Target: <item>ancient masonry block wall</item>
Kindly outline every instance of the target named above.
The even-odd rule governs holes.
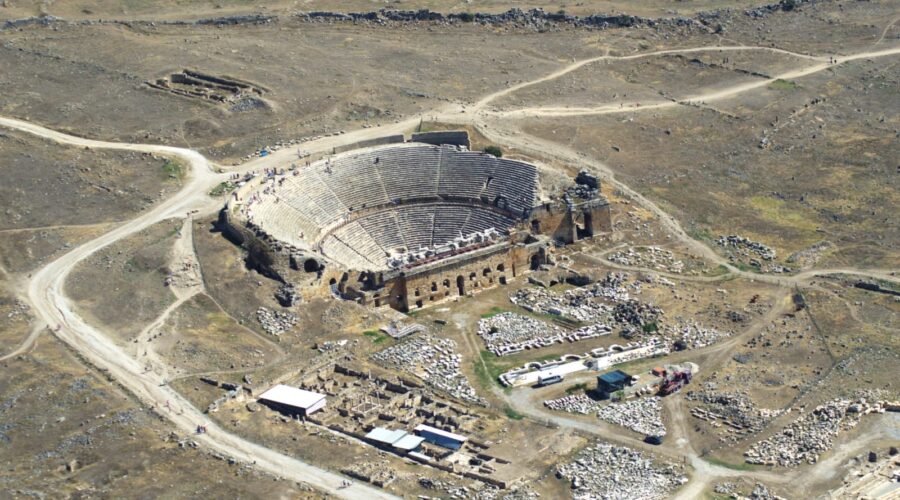
[[[402,134],[388,136],[375,138],[374,138],[340,146],[334,148],[334,153],[339,153],[347,151],[381,145],[398,143],[402,143],[406,140]]]
[[[445,299],[477,292],[511,281],[515,277],[517,268],[511,251],[486,258],[463,262],[427,273],[410,277],[405,279],[406,301],[409,309],[414,309],[426,306]]]
[[[608,203],[601,203],[593,202],[585,209],[585,213],[590,215],[593,234],[612,231],[612,225],[610,207]]]
[[[530,218],[531,230],[534,233],[538,233],[547,235],[554,239],[568,243],[572,243],[577,239],[575,227],[572,215],[568,210],[565,203],[547,203],[538,207],[533,210]]]
[[[599,199],[575,206],[570,210],[564,202],[547,203],[533,209],[530,219],[530,230],[534,233],[541,233],[566,243],[572,243],[585,236],[592,236],[599,233],[612,231],[610,208],[607,200]],[[579,235],[579,226],[583,226],[583,235]]]
[[[470,147],[470,142],[468,132],[464,130],[455,130],[451,131],[439,131],[419,133],[412,133],[411,142],[419,142],[441,146],[445,144]]]
[[[366,303],[378,306],[388,306],[401,311],[412,310],[437,304],[445,300],[476,293],[508,283],[529,270],[533,259],[543,261],[545,250],[543,241],[531,244],[510,246],[506,251],[485,256],[459,260],[426,272],[409,276],[401,276],[387,281],[383,289],[366,295]]]
[[[228,215],[227,209],[220,212],[219,226],[226,237],[243,248],[248,252],[248,265],[265,275],[284,282],[302,283],[300,294],[304,300],[331,295],[331,289],[329,285],[331,279],[348,283],[356,283],[360,273],[338,269],[320,255],[303,253],[293,254],[280,242],[273,240],[263,233],[257,232],[246,226],[240,220]],[[306,270],[306,262],[313,260],[317,268],[313,270]]]

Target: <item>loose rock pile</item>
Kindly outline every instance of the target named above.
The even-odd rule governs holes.
[[[278,336],[287,331],[291,330],[298,320],[298,317],[292,313],[287,312],[273,311],[261,306],[257,311],[257,318],[265,331],[270,334]]]
[[[601,407],[597,414],[600,419],[612,423],[622,426],[647,436],[664,436],[667,432],[662,420],[660,398],[656,396],[632,399],[617,403],[612,403]]]
[[[604,304],[588,300],[582,289],[575,289],[567,291],[561,294],[538,288],[526,288],[519,290],[510,297],[511,302],[529,311],[542,314],[552,314],[584,322],[600,322],[610,316],[611,308]]]
[[[645,247],[630,247],[626,250],[613,253],[607,257],[609,261],[628,266],[654,269],[674,273],[680,273],[684,272],[685,266],[684,262],[676,258],[673,253],[655,246],[649,246]]]
[[[624,284],[626,278],[624,274],[611,273],[605,279],[587,287],[577,288],[558,293],[541,289],[521,289],[509,299],[514,303],[532,312],[562,316],[581,322],[604,323],[609,319],[611,308],[601,301],[614,302],[624,302],[630,299],[630,295]]]
[[[580,414],[596,413],[599,419],[622,426],[647,436],[663,436],[667,433],[661,417],[660,398],[655,396],[644,398],[632,399],[619,403],[604,404],[594,400],[583,393],[545,401],[543,405],[552,410]]]
[[[585,415],[598,411],[602,405],[584,394],[577,394],[573,395],[568,395],[561,398],[550,400],[545,400],[544,405],[551,410],[560,411]]]
[[[602,324],[586,326],[572,331],[567,331],[559,327],[529,317],[514,313],[501,313],[479,321],[479,333],[490,351],[498,356],[508,355],[528,349],[535,349],[566,341],[572,342],[610,334],[611,328]]]
[[[693,321],[689,321],[672,326],[668,325],[664,328],[663,335],[670,340],[679,341],[688,349],[695,349],[710,345],[720,340],[730,336],[732,332],[724,332],[711,328],[704,327]]]
[[[515,486],[510,490],[502,490],[495,486],[484,483],[475,483],[471,486],[460,486],[454,483],[420,475],[417,483],[426,490],[438,490],[446,494],[434,497],[420,495],[418,499],[427,500],[442,498],[473,500],[537,500],[540,496],[528,486]]]
[[[14,321],[27,320],[28,313],[30,309],[28,305],[24,302],[18,299],[16,299],[12,308],[7,314],[7,318]]]
[[[663,499],[679,485],[687,481],[680,469],[673,465],[656,466],[652,460],[640,452],[624,447],[619,447],[604,443],[598,443],[582,451],[573,463],[561,466],[557,470],[557,476],[571,481],[574,500],[600,499]]]
[[[740,493],[737,484],[726,482],[717,484],[714,489],[714,492],[723,495],[727,495],[731,498],[739,500],[781,500],[782,497],[777,496],[770,492],[766,486],[760,483],[756,483],[753,489],[748,496],[744,496]]]
[[[762,243],[754,241],[744,237],[736,235],[730,235],[726,236],[722,236],[715,242],[719,245],[727,249],[731,249],[738,254],[744,256],[749,256],[751,253],[756,255],[764,260],[769,261],[774,260],[776,256],[775,250]]]
[[[662,314],[662,310],[658,307],[651,304],[644,303],[634,299],[630,299],[616,305],[613,310],[613,317],[615,321],[625,326],[626,333],[635,331],[637,327],[643,331],[645,326],[656,323],[658,319]]]
[[[376,485],[382,487],[386,486],[395,480],[397,477],[389,461],[385,460],[374,462],[362,462],[356,461],[340,471],[350,476]]]
[[[814,464],[822,453],[830,449],[836,436],[842,431],[851,429],[857,425],[862,414],[874,411],[884,411],[882,403],[869,404],[865,399],[854,401],[846,399],[835,399],[817,407],[796,420],[778,434],[755,444],[745,453],[745,461],[752,464],[776,465],[788,467],[794,467],[804,462]]]
[[[192,260],[185,260],[176,265],[168,274],[164,281],[164,286],[184,289],[199,286],[202,282],[199,265],[198,263]]]
[[[746,392],[716,392],[712,390],[688,391],[685,398],[690,401],[698,401],[704,403],[704,407],[695,407],[691,409],[691,415],[698,419],[703,420],[718,428],[724,425],[724,433],[720,434],[720,441],[727,443],[734,443],[747,436],[759,432],[773,419],[782,414],[784,410],[773,410],[757,407]]]
[[[768,488],[764,485],[760,483],[756,483],[753,489],[748,498],[751,500],[779,500],[782,498],[770,492]]]
[[[456,353],[456,343],[451,339],[436,338],[431,335],[422,335],[373,354],[373,359],[421,377],[426,383],[459,399],[482,405],[486,401],[478,395],[460,370],[461,355]]]
[[[293,284],[289,283],[285,283],[276,291],[275,296],[276,300],[284,307],[291,307],[301,302],[302,298],[299,292]]]

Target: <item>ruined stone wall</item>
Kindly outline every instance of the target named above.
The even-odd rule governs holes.
[[[519,244],[508,247],[505,251],[486,256],[464,259],[441,266],[429,271],[408,276],[402,275],[387,281],[382,289],[376,292],[367,294],[366,304],[383,307],[388,306],[401,311],[413,310],[482,291],[509,283],[530,270],[533,257],[542,263],[545,258],[544,242],[537,242],[529,244]]]
[[[473,293],[511,281],[515,277],[517,269],[511,251],[480,259],[451,265],[432,272],[405,278],[408,307],[414,309],[456,296],[463,296],[469,293]]]
[[[470,142],[468,132],[464,130],[454,130],[450,131],[439,131],[419,133],[412,134],[411,141],[425,143],[439,146],[445,144],[470,147]]]
[[[611,232],[612,228],[611,213],[609,203],[598,203],[594,202],[584,209],[584,213],[589,214],[592,227],[593,234],[597,234],[603,232]]]
[[[218,227],[229,240],[247,251],[247,265],[264,275],[282,282],[299,285],[299,291],[303,301],[316,297],[326,297],[332,295],[330,284],[332,279],[337,283],[343,283],[348,286],[358,284],[361,273],[354,271],[347,271],[338,267],[319,254],[285,247],[281,242],[272,239],[264,233],[247,226],[226,208],[220,212]]]
[[[529,222],[529,230],[536,234],[544,234],[556,240],[568,243],[572,243],[581,239],[612,230],[610,208],[608,202],[602,198],[577,204],[570,209],[565,202],[559,201],[545,204],[533,209]]]
[[[534,209],[529,220],[529,228],[533,233],[546,235],[556,240],[571,243],[577,240],[576,233],[573,219],[565,203],[559,202],[547,203]]]
[[[247,265],[264,275],[280,281],[284,281],[290,267],[290,261],[286,258],[281,259],[275,249],[280,244],[271,240],[265,235],[254,231],[231,216],[227,208],[220,211],[218,226],[223,233],[229,240],[238,245],[248,252],[247,259]]]
[[[374,138],[340,146],[334,148],[334,153],[339,153],[347,151],[381,145],[384,145],[398,143],[403,143],[405,140],[404,135],[400,134]]]

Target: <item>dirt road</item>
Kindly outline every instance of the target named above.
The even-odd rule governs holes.
[[[36,272],[28,284],[28,297],[35,313],[44,325],[52,325],[56,335],[97,367],[105,371],[145,404],[155,408],[185,435],[191,435],[198,424],[208,423],[208,433],[192,437],[207,448],[256,466],[278,476],[306,483],[341,498],[393,498],[382,490],[358,483],[346,488],[341,487],[344,477],[279,453],[229,433],[214,424],[209,424],[207,418],[178,393],[165,384],[162,376],[154,371],[144,372],[142,364],[130,356],[99,330],[88,324],[72,310],[62,290],[67,276],[79,262],[98,250],[164,219],[180,216],[193,209],[215,209],[219,202],[206,196],[210,189],[228,175],[214,173],[209,162],[201,155],[194,151],[164,146],[108,143],[70,136],[18,120],[0,118],[0,125],[24,131],[65,144],[83,147],[130,150],[173,156],[186,162],[190,171],[189,179],[177,194],[140,216],[95,239],[75,248]]]
[[[187,182],[177,194],[136,218],[116,226],[109,232],[70,251],[36,272],[27,284],[27,294],[38,320],[26,343],[14,352],[24,352],[47,324],[52,326],[56,335],[100,369],[104,370],[142,401],[155,408],[185,434],[191,434],[198,424],[207,422],[205,416],[178,393],[165,384],[162,376],[154,371],[144,372],[142,364],[95,327],[88,324],[72,310],[63,290],[66,277],[78,263],[95,252],[166,218],[179,217],[192,209],[211,214],[221,204],[207,196],[207,192],[229,175],[216,173],[208,160],[195,151],[165,146],[103,142],[71,136],[20,120],[0,117],[0,126],[16,129],[64,144],[88,148],[130,150],[177,157],[186,163],[190,173]],[[638,193],[615,181],[614,172],[607,167],[565,147],[538,138],[525,136],[515,129],[504,129],[501,120],[507,113],[487,112],[485,106],[498,98],[525,87],[552,80],[592,62],[607,59],[630,59],[673,53],[731,50],[765,50],[789,54],[820,63],[780,77],[795,78],[831,67],[825,58],[792,53],[770,47],[729,47],[703,47],[652,52],[618,57],[605,55],[577,62],[541,78],[513,86],[482,98],[467,113],[464,106],[453,104],[394,123],[312,141],[301,146],[304,151],[325,152],[336,146],[410,130],[423,118],[432,117],[455,123],[472,123],[494,142],[588,166],[600,171],[629,196],[652,211],[667,229],[696,253],[726,267],[730,272],[752,279],[782,283],[783,277],[776,278],[738,271],[709,247],[689,237],[675,219]],[[209,425],[207,433],[193,438],[204,446],[277,475],[306,483],[342,498],[389,498],[385,491],[360,484],[341,489],[344,477],[284,455],[231,434],[215,425]],[[243,172],[282,165],[296,159],[296,149],[285,149],[242,165],[233,171]],[[721,99],[768,84],[755,82],[689,98],[698,101]],[[695,470],[710,475],[726,475],[735,471],[715,467],[693,457]],[[887,49],[838,58],[838,63],[859,59],[900,53],[900,49]],[[888,270],[830,270],[897,280]],[[553,116],[553,108],[516,111],[522,116]],[[824,271],[809,271],[790,278],[801,280],[821,275]],[[524,410],[538,414],[541,410],[523,405]],[[584,113],[593,113],[602,108],[583,108]],[[669,101],[659,105],[673,106],[679,103]]]
[[[688,104],[703,103],[726,99],[739,94],[767,86],[778,80],[790,80],[804,77],[844,63],[860,59],[882,57],[900,54],[900,47],[876,51],[869,51],[852,55],[835,57],[833,63],[823,58],[811,58],[818,61],[826,60],[815,65],[782,73],[774,77],[736,85],[724,89],[677,99],[672,99],[649,102],[645,100],[641,101],[607,103],[599,106],[591,107],[533,107],[502,111],[484,111],[482,107],[492,100],[520,89],[544,81],[552,80],[594,61],[589,59],[574,64],[552,75],[498,92],[491,99],[479,101],[475,108],[483,113],[510,118],[551,117],[630,113],[637,111],[655,110]],[[731,47],[726,50],[750,50],[749,47]],[[662,51],[658,54],[667,53],[675,53],[679,51]],[[602,55],[598,60],[611,58]],[[632,58],[629,56],[617,59]]]
[[[673,54],[681,54],[707,52],[762,51],[782,54],[815,61],[827,61],[828,57],[813,56],[770,47],[754,46],[721,46],[712,45],[692,48],[662,50],[621,56],[609,56],[608,51],[603,55],[585,59],[573,63],[557,71],[537,79],[515,85],[488,95],[475,103],[472,109],[473,112],[481,111],[486,105],[502,97],[531,86],[556,79],[589,64],[607,60],[633,60],[643,58]]]

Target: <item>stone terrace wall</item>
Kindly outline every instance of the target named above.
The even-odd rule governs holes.
[[[334,148],[334,153],[339,153],[352,150],[381,145],[384,145],[398,143],[402,143],[406,140],[402,134],[388,136],[375,138],[374,138],[340,146]]]
[[[439,131],[419,133],[412,133],[411,142],[420,142],[439,146],[446,144],[460,146],[470,147],[470,142],[468,132],[464,130],[454,130],[450,131]]]

